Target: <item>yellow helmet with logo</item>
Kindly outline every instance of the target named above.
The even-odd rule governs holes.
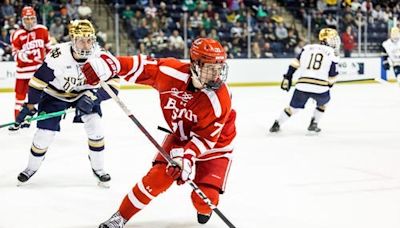
[[[340,38],[336,30],[331,28],[324,28],[320,30],[319,35],[319,39],[321,43],[331,47],[338,50],[340,47]]]
[[[397,27],[392,27],[390,33],[390,38],[391,38],[393,42],[398,42],[396,41],[400,40],[400,29]]]
[[[69,35],[72,42],[72,47],[74,51],[79,57],[80,58],[87,58],[92,54],[94,47],[94,46],[96,39],[95,31],[94,27],[90,21],[85,19],[86,20],[75,20],[70,23],[69,28]],[[88,47],[83,47],[79,44],[80,40],[86,40],[89,39],[92,45]]]

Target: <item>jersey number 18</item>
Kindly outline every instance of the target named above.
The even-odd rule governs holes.
[[[323,56],[321,53],[315,53],[317,54],[312,53],[311,56],[307,69],[311,69],[311,68],[315,70],[319,70],[322,64]]]

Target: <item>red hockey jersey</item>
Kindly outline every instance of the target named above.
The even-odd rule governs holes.
[[[124,77],[127,81],[139,84],[148,85],[158,90],[160,99],[160,104],[165,119],[173,133],[177,137],[183,142],[185,151],[192,153],[194,152],[198,158],[205,158],[217,156],[227,152],[232,152],[233,148],[232,142],[236,134],[235,123],[235,112],[231,107],[231,96],[228,88],[225,83],[217,90],[197,90],[191,89],[190,67],[190,63],[185,63],[173,58],[167,58],[153,59],[144,55],[124,57],[118,57],[121,64],[120,76]]]
[[[45,26],[41,25],[36,25],[30,32],[22,28],[17,30],[11,35],[12,51],[14,58],[17,63],[16,78],[21,79],[30,79],[33,75],[35,71],[39,68],[43,61],[46,54],[50,49],[50,42],[49,37],[48,30]],[[26,62],[22,61],[18,55],[20,51],[27,52],[27,58],[32,62]]]

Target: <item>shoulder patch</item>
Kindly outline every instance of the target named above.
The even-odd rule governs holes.
[[[50,52],[50,57],[54,58],[58,58],[61,54],[60,48],[58,47],[53,48]]]

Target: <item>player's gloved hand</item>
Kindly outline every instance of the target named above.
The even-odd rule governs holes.
[[[390,66],[388,62],[384,62],[383,64],[383,68],[386,70],[389,70],[390,68]]]
[[[95,104],[95,100],[98,98],[92,93],[89,95],[85,94],[81,97],[79,99],[76,104],[76,110],[82,114],[80,115],[86,114],[90,114],[92,111]]]
[[[192,172],[192,168],[194,163],[194,158],[193,154],[185,153],[183,148],[175,148],[170,151],[171,158],[177,163],[175,164],[170,164],[168,165],[166,170],[167,174],[177,181],[178,186],[179,185],[184,184],[188,179],[189,181]]]
[[[20,112],[17,117],[14,125],[9,127],[9,130],[12,131],[16,131],[20,129],[21,128],[26,128],[30,127],[30,124],[28,123],[24,123],[25,119],[33,117],[37,112],[37,110],[34,106],[33,104],[27,104],[25,103],[22,108]]]
[[[17,56],[17,58],[21,61],[25,63],[31,63],[34,61],[30,59],[29,56],[32,53],[29,51],[23,50],[19,50],[21,51],[18,51]]]
[[[284,75],[284,78],[281,83],[281,89],[284,90],[289,91],[292,85],[292,81],[291,78],[286,75]]]
[[[106,53],[108,54],[101,54],[100,57],[95,57],[90,59],[84,64],[82,68],[82,72],[86,78],[86,83],[92,85],[96,85],[100,80],[104,81],[111,77],[111,76],[116,75],[119,70],[120,66],[118,60],[110,54]]]

